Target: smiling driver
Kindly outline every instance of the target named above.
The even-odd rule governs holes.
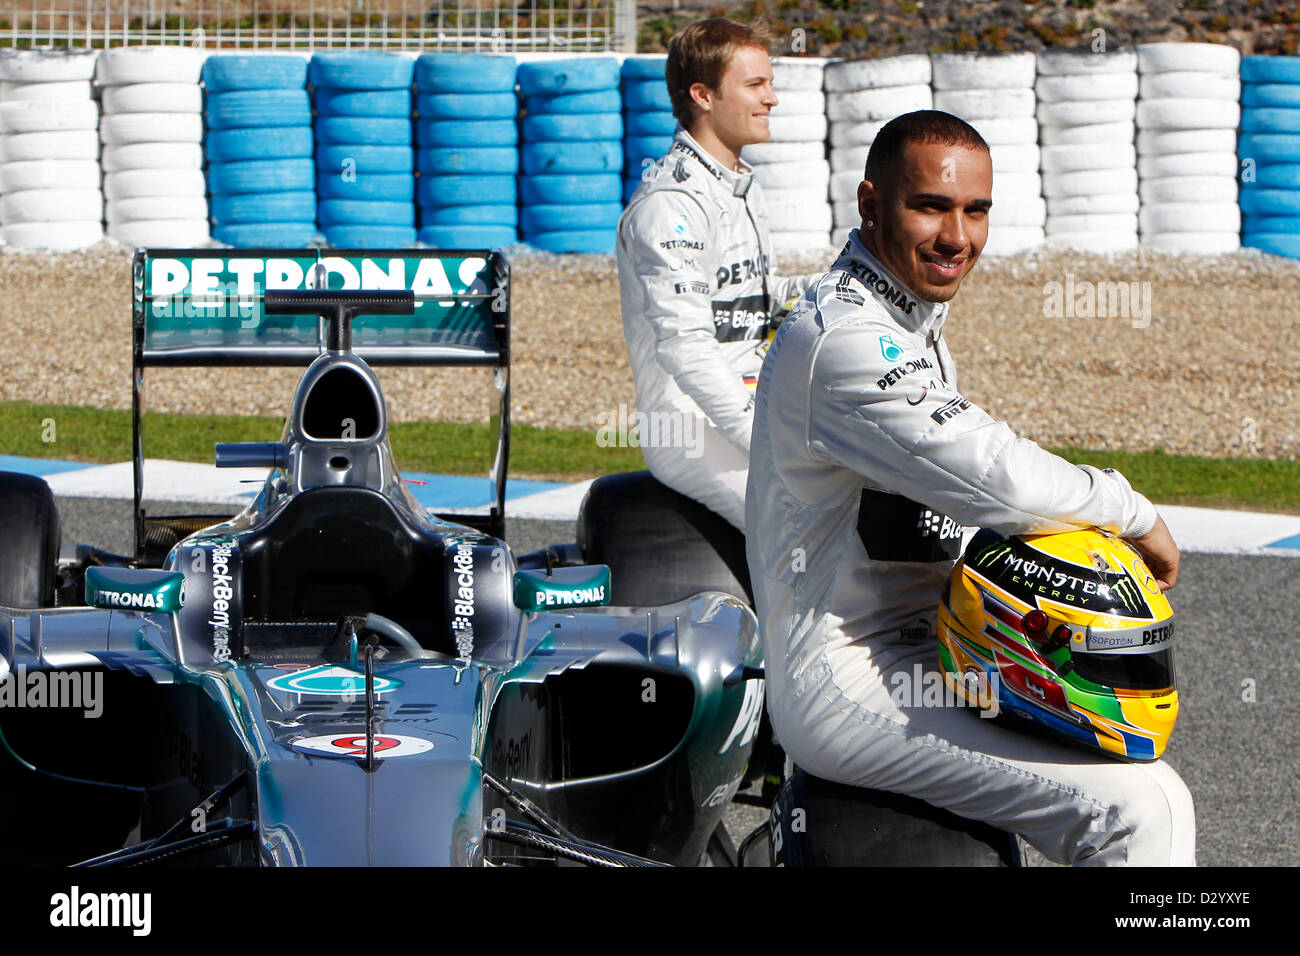
[[[1098,527],[1130,540],[1165,589],[1176,580],[1180,554],[1153,505],[1116,472],[1073,465],[1015,434],[959,393],[953,360],[941,334],[951,300],[986,244],[993,181],[988,146],[971,126],[948,113],[920,110],[887,123],[872,144],[858,198],[863,227],[853,231],[833,269],[812,286],[779,330],[763,366],[757,393],[746,507],[747,553],[765,651],[768,707],[776,735],[796,765],[821,778],[915,796],[952,812],[1016,832],[1057,863],[1193,865],[1195,828],[1191,797],[1179,776],[1165,763],[1125,764],[1053,740],[1030,737],[949,706],[928,706],[895,690],[922,672],[936,672],[936,603],[969,525],[1014,534]]]

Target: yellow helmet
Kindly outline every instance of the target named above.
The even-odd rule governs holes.
[[[946,682],[959,697],[988,711],[1028,720],[1064,737],[1121,758],[1152,761],[1162,755],[1179,711],[1173,661],[1173,611],[1143,559],[1125,541],[1097,528],[1063,533],[1004,537],[986,529],[977,534],[949,576],[938,610],[939,651]]]

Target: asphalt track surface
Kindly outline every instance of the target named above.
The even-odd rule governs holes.
[[[1300,652],[1296,638],[1297,607],[1300,603],[1300,558],[1185,554],[1178,583],[1170,598],[1178,621],[1176,664],[1181,703],[1180,717],[1165,758],[1185,779],[1196,802],[1199,864],[1203,866],[1295,866],[1300,863],[1300,756]],[[125,554],[131,546],[130,501],[63,497],[59,501],[65,553],[78,542]],[[507,521],[507,540],[517,554],[549,544],[574,540],[573,522]],[[736,843],[766,817],[758,809],[734,804],[725,821]],[[224,507],[150,505],[150,513],[217,512]]]

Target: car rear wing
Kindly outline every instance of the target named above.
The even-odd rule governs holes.
[[[144,369],[151,367],[212,367],[307,366],[329,348],[327,322],[314,314],[269,314],[264,305],[267,291],[412,291],[416,306],[412,315],[357,315],[351,322],[351,351],[373,366],[492,367],[500,404],[496,454],[490,473],[496,499],[489,516],[458,515],[456,520],[503,532],[505,490],[509,448],[509,263],[498,250],[140,249],[133,260],[133,446],[137,557],[143,557],[146,519],[142,508],[144,451],[142,436]]]

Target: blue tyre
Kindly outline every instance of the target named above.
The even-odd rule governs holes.
[[[551,60],[524,63],[519,66],[518,77],[520,89],[525,96],[544,94],[587,92],[618,87],[619,67],[617,60],[609,57]]]
[[[672,136],[628,136],[624,142],[624,153],[629,168],[639,168],[642,164],[642,160],[648,158],[655,161],[664,156],[672,147]]]
[[[370,249],[399,248],[413,244],[416,240],[416,231],[413,226],[353,225],[341,225],[323,229],[327,243],[335,248],[348,249]]]
[[[408,90],[354,91],[343,91],[324,88],[316,92],[315,103],[318,116],[345,116],[379,118],[409,118],[412,110],[412,98]]]
[[[438,175],[479,174],[516,174],[519,167],[519,151],[509,147],[458,149],[450,148],[422,149],[417,152],[417,169],[421,174]]]
[[[1283,108],[1253,108],[1242,111],[1241,128],[1243,132],[1300,133],[1300,108],[1291,109]]]
[[[316,220],[324,227],[351,224],[377,224],[391,226],[415,226],[415,213],[413,204],[387,201],[330,199],[319,202]]]
[[[1300,190],[1259,188],[1253,188],[1240,192],[1239,203],[1243,213],[1267,216],[1291,216],[1300,215]]]
[[[472,205],[420,206],[420,221],[422,226],[439,225],[487,225],[516,227],[518,220],[518,207],[514,205],[501,204]]]
[[[408,146],[339,145],[326,145],[317,150],[316,165],[320,171],[350,171],[358,175],[374,173],[411,173],[414,168],[414,150]]]
[[[615,228],[623,209],[622,202],[605,203],[524,206],[519,211],[519,226],[525,234],[572,230],[611,230]]]
[[[530,175],[555,174],[579,174],[621,172],[623,168],[623,152],[620,140],[580,142],[528,142],[521,147],[519,153],[523,173]]]
[[[421,119],[480,120],[493,120],[512,119],[517,115],[519,108],[518,100],[513,92],[498,93],[420,94],[416,97],[416,110]]]
[[[597,114],[546,114],[526,116],[522,123],[522,137],[524,141],[554,141],[585,142],[595,140],[617,140],[623,137],[622,115],[618,113],[601,113]]]
[[[412,122],[406,118],[378,118],[343,116],[329,116],[319,119],[316,128],[317,142],[323,146],[339,144],[382,146],[402,146],[412,144]]]
[[[658,110],[671,112],[672,106],[671,99],[666,84],[663,80],[646,80],[642,81],[625,82],[623,92],[624,107],[630,111]]]
[[[624,116],[625,132],[628,136],[666,136],[671,137],[675,132],[677,124],[676,117],[670,112],[654,111],[629,113]]]
[[[1253,159],[1257,164],[1282,163],[1300,163],[1300,135],[1272,133],[1243,133],[1238,139],[1238,155],[1243,159]]]
[[[555,231],[529,234],[524,232],[524,240],[530,245],[549,252],[560,253],[612,254],[615,248],[616,238],[616,231],[611,228],[596,230],[573,230]]]
[[[1300,258],[1300,236],[1292,234],[1286,234],[1255,232],[1243,233],[1241,245],[1258,249],[1276,255],[1292,258]]]
[[[486,120],[474,121],[418,119],[416,123],[416,141],[420,147],[482,148],[491,147],[515,146],[518,141],[518,124],[513,120]]]
[[[319,233],[313,221],[298,222],[265,222],[215,226],[212,232],[213,238],[222,243],[241,248],[276,248],[306,246],[312,242]]]
[[[203,83],[209,94],[241,90],[272,89],[305,89],[308,63],[307,58],[295,56],[263,56],[213,55],[205,60],[202,71]]]
[[[1244,189],[1262,188],[1271,189],[1300,189],[1300,163],[1259,166],[1254,169],[1254,181],[1242,183]]]
[[[1292,56],[1277,56],[1253,55],[1243,57],[1241,61],[1241,79],[1243,83],[1289,83],[1300,84],[1300,57]]]
[[[520,200],[525,206],[539,204],[619,202],[622,192],[621,177],[616,173],[606,174],[576,175],[525,175],[519,177],[519,190]]]
[[[622,99],[617,90],[610,89],[584,93],[548,95],[537,95],[526,97],[524,103],[527,114],[577,114],[618,112],[623,108]]]
[[[1267,233],[1283,235],[1300,235],[1300,216],[1267,216],[1248,214],[1243,217],[1243,233]]]
[[[1300,108],[1300,83],[1292,84],[1271,84],[1247,84],[1242,87],[1241,104],[1243,108],[1266,107],[1289,108]]]
[[[212,220],[218,225],[257,222],[283,222],[287,221],[314,222],[316,218],[316,197],[313,191],[300,190],[291,192],[226,195],[213,195],[211,203]]]
[[[303,127],[234,129],[208,132],[205,142],[206,155],[210,162],[231,162],[245,160],[264,160],[312,156],[314,139],[310,126]]]
[[[629,56],[622,62],[621,75],[625,81],[631,81],[653,79],[664,79],[666,72],[666,56]]]
[[[312,57],[309,68],[309,81],[314,87],[350,90],[369,90],[404,89],[412,86],[414,63],[410,58],[396,54],[376,51],[341,51],[317,53]]]
[[[317,183],[317,194],[321,199],[368,200],[414,203],[415,179],[411,174],[380,174],[370,173],[353,177],[345,177],[338,173],[326,175],[322,170]]]
[[[642,181],[638,178],[625,178],[623,184],[623,203],[625,205],[631,201],[633,195],[640,186]]]
[[[418,204],[422,206],[502,204],[516,205],[516,176],[467,176],[451,175],[447,176],[421,176],[417,182],[416,195]]]
[[[315,190],[315,166],[309,157],[283,160],[249,160],[230,163],[211,163],[208,168],[207,179],[208,190],[214,195],[271,192],[290,190]]]
[[[501,55],[434,53],[420,56],[416,61],[414,72],[416,86],[421,93],[454,93],[471,91],[479,93],[513,92],[516,82],[517,64],[513,57]]]
[[[310,126],[312,121],[310,100],[305,89],[295,90],[266,89],[217,93],[208,96],[205,110],[207,128],[217,130],[262,127],[282,127]]]
[[[439,249],[491,249],[518,243],[517,231],[512,226],[498,225],[429,225],[420,230],[419,241]]]

